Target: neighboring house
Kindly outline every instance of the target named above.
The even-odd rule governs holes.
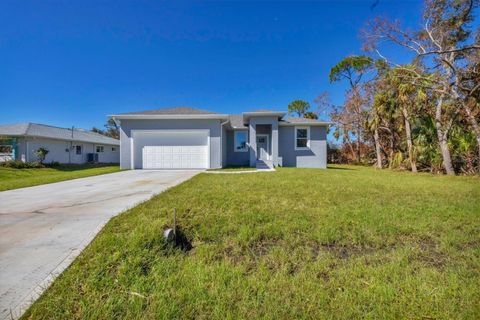
[[[327,152],[326,136],[329,123],[316,120],[300,118],[283,118],[287,113],[267,110],[261,110],[234,115],[221,114],[187,107],[171,108],[110,115],[120,126],[120,138],[121,144],[120,167],[126,169],[156,169],[205,168],[219,168],[227,166],[273,166],[326,168]]]
[[[40,124],[30,123],[21,123],[23,124],[4,125],[0,125],[0,161],[15,160],[26,162],[38,160],[35,153],[40,147],[44,147],[49,151],[45,159],[45,163],[54,161],[61,163],[82,164],[93,160],[94,159],[101,163],[119,163],[119,140],[110,138],[99,134],[84,130],[78,129],[69,129]]]

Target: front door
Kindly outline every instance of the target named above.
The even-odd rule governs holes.
[[[257,158],[261,160],[268,160],[268,135],[257,135],[256,141],[257,149]]]

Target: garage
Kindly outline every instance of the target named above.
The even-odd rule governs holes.
[[[132,154],[132,161],[135,165],[135,168],[144,169],[205,169],[209,168],[210,143],[209,130],[133,130],[131,143],[134,151]]]

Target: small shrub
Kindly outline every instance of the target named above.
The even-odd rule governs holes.
[[[43,147],[39,147],[35,152],[36,157],[37,156],[38,160],[42,165],[44,160],[45,160],[46,156],[49,152],[49,150]]]
[[[46,164],[45,165],[45,166],[50,167],[56,167],[60,166],[60,163],[57,161],[51,161],[50,163]]]
[[[45,166],[39,162],[24,162],[17,160],[12,160],[1,163],[0,165],[7,168],[23,169],[34,168],[44,168]]]

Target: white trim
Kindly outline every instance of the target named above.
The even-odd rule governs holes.
[[[258,151],[258,145],[257,138],[260,137],[266,137],[267,141],[267,159],[265,160],[271,160],[271,156],[270,143],[269,134],[256,134],[255,142],[257,150],[256,151]],[[259,152],[255,152],[257,153],[257,161],[258,159],[259,161],[260,157],[258,153]]]
[[[134,162],[134,143],[133,134],[133,130],[131,130],[130,137],[130,156],[131,164],[130,168],[133,170],[135,169]]]
[[[234,132],[234,152],[248,152],[248,130],[246,129],[235,129]],[[236,133],[238,132],[242,132],[246,133],[245,149],[237,150],[236,148],[237,140]]]
[[[304,150],[310,150],[310,127],[308,126],[295,126],[294,131],[294,144],[295,150],[299,150],[297,151]],[[307,147],[297,147],[297,130],[299,130],[300,129],[306,129],[307,131]]]
[[[134,144],[133,140],[135,135],[138,133],[191,133],[202,132],[207,134],[207,150],[208,148],[207,157],[207,169],[211,169],[211,142],[210,129],[148,129],[146,130],[136,129],[134,130],[130,130],[131,134],[131,159],[132,163],[131,165],[131,169],[135,169],[134,166]]]
[[[209,136],[210,134],[210,129],[148,129],[144,130],[140,129],[135,129],[130,131],[132,136],[137,133],[158,133],[156,132],[164,133],[168,133],[172,132],[177,133],[190,133],[201,132],[208,133]]]
[[[279,122],[279,126],[324,126],[328,127],[329,126],[334,124],[330,122],[303,122],[291,123]]]
[[[137,114],[130,114],[128,115],[109,115],[108,117],[113,119],[115,121],[122,119],[218,119],[227,120],[229,115],[225,114],[171,114],[167,115]]]

